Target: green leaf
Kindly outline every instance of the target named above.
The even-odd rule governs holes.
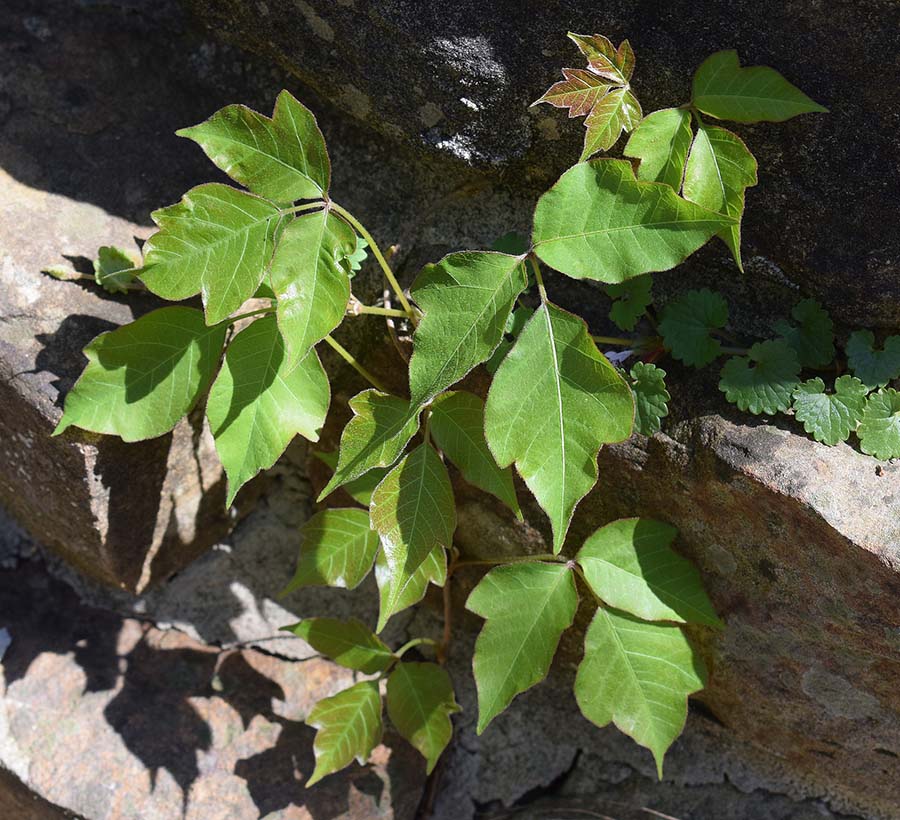
[[[379,534],[390,578],[390,588],[386,598],[386,609],[392,614],[398,611],[398,602],[404,598],[406,590],[422,567],[430,563],[432,553],[436,547],[450,548],[456,526],[456,509],[450,480],[445,466],[433,448],[427,444],[421,444],[402,459],[388,474],[373,493],[370,514],[371,525]]]
[[[738,136],[722,128],[700,125],[692,143],[685,171],[683,193],[685,198],[709,210],[732,217],[735,223],[720,230],[718,235],[730,249],[739,268],[743,270],[740,251],[741,233],[740,221],[743,215],[746,188],[757,184],[757,161]]]
[[[590,70],[583,69],[563,68],[562,71],[565,79],[554,84],[533,105],[547,103],[555,107],[568,109],[570,118],[585,116],[591,111],[599,100],[610,91],[615,81],[602,77]]]
[[[355,250],[355,234],[348,224],[326,209],[301,215],[287,225],[278,242],[271,264],[270,281],[277,300],[277,321],[286,345],[288,361],[291,367],[314,346],[339,325],[344,317],[350,296],[350,280],[341,261]]]
[[[747,356],[730,358],[722,368],[719,389],[724,392],[728,401],[735,404],[742,410],[757,414],[773,415],[778,412],[785,412],[790,408],[793,392],[799,384],[800,364],[794,351],[784,340],[771,340],[753,344]]]
[[[692,102],[700,111],[716,118],[738,122],[758,122],[762,121],[779,122],[801,114],[815,112],[827,112],[827,109],[812,100],[772,68],[760,66],[741,68],[736,50],[719,51],[707,58],[698,69],[693,80]]]
[[[191,139],[198,143],[211,161],[233,179],[259,195],[284,203],[300,199],[316,198],[329,188],[330,166],[324,139],[313,114],[284,89],[278,96],[272,119],[241,105],[230,105],[220,110],[203,123],[176,131],[177,135]]]
[[[891,388],[885,388],[870,396],[857,432],[863,452],[883,460],[900,457],[900,393]]]
[[[319,502],[338,487],[360,477],[373,468],[389,467],[398,459],[406,445],[419,428],[419,411],[410,407],[406,400],[374,390],[368,389],[349,400],[349,405],[355,416],[347,423],[342,433],[337,467],[333,476],[318,497]]]
[[[644,622],[620,613],[599,607],[585,635],[585,652],[576,677],[574,691],[581,713],[600,728],[612,722],[623,732],[653,753],[660,778],[665,752],[682,731],[687,718],[687,696],[703,688],[705,681],[702,660],[696,656],[679,626]]]
[[[384,550],[378,552],[375,565],[375,576],[379,591],[380,610],[377,631],[381,631],[393,615],[406,609],[422,600],[430,582],[442,587],[446,581],[447,571],[447,561],[446,552],[443,546],[436,546],[414,574],[408,577],[400,588],[396,587],[394,573],[388,565]]]
[[[642,111],[638,100],[629,88],[621,87],[612,90],[597,101],[584,123],[587,130],[585,135],[584,144],[580,160],[585,161],[599,151],[607,151],[617,142],[622,132],[632,131],[641,121]]]
[[[851,432],[855,430],[864,413],[868,389],[859,379],[847,375],[839,377],[835,382],[833,394],[826,394],[824,381],[817,377],[801,384],[793,391],[795,417],[802,422],[807,433],[812,434],[816,440],[831,446],[848,439]]]
[[[458,381],[477,365],[489,358],[501,340],[513,304],[527,284],[521,258],[494,252],[462,252],[448,255],[435,265],[427,265],[416,279],[410,294],[424,313],[414,335],[414,347],[409,373],[412,405],[421,405]]]
[[[712,330],[724,328],[728,320],[728,306],[721,294],[705,289],[687,291],[666,305],[659,326],[665,345],[672,353],[673,357],[693,367],[701,367],[713,361],[720,353],[721,343],[710,335]]]
[[[641,518],[631,518],[615,521],[595,531],[585,542],[575,559],[581,567],[586,581],[596,595],[609,605],[645,620],[661,620],[722,626],[705,592],[699,574],[693,565],[669,548],[677,533],[675,528],[662,522]]]
[[[65,411],[53,435],[58,435],[72,425],[94,432],[120,436],[126,443],[157,437],[169,432],[183,416],[191,410],[210,382],[217,368],[227,329],[226,325],[206,326],[201,311],[173,305],[153,311],[131,323],[96,337],[84,350],[88,365],[66,398]]]
[[[355,235],[355,245],[354,249],[351,253],[340,260],[342,266],[347,273],[351,278],[361,269],[362,265],[368,257],[368,243],[361,237]]]
[[[520,305],[514,309],[507,320],[504,336],[492,355],[485,363],[485,367],[491,375],[495,374],[500,365],[534,312],[531,308]]]
[[[354,589],[363,581],[372,568],[379,545],[378,535],[370,527],[368,511],[350,508],[346,509],[326,509],[315,514],[301,527],[302,544],[295,576],[281,594],[285,595],[305,586],[325,586]]]
[[[851,334],[846,345],[848,364],[854,375],[871,389],[885,386],[891,379],[900,378],[900,336],[887,337],[881,350],[875,350],[875,336],[870,330],[860,330]]]
[[[389,667],[395,658],[389,647],[385,644],[361,622],[355,619],[346,621],[324,617],[320,618],[307,618],[296,624],[282,628],[305,641],[317,652],[329,658],[341,666],[368,674],[373,674],[383,671]]]
[[[576,504],[593,488],[598,476],[596,458],[602,444],[625,440],[631,433],[635,409],[630,388],[594,344],[582,319],[549,303],[541,306],[534,314],[493,378],[485,409],[485,437],[498,465],[504,468],[515,461],[518,472],[552,522],[554,552],[560,552]]]
[[[671,108],[654,112],[643,119],[631,135],[623,151],[624,156],[640,160],[637,170],[637,178],[642,181],[663,183],[670,186],[677,193],[681,188],[688,152],[692,141],[691,114],[687,109]]]
[[[61,264],[54,264],[42,268],[41,272],[50,276],[60,281],[76,281],[84,279],[86,277],[77,271],[72,266]]]
[[[444,669],[433,663],[408,663],[400,663],[388,678],[386,696],[388,715],[399,732],[425,757],[427,766],[426,773],[431,773],[443,751],[451,740],[453,730],[450,715],[461,710],[456,702],[450,677]]]
[[[621,330],[632,331],[648,306],[652,303],[652,277],[645,275],[639,276],[622,283],[605,285],[604,289],[608,296],[615,300],[610,309],[610,318]]]
[[[358,478],[343,485],[343,489],[351,498],[364,507],[368,507],[371,501],[371,496],[377,486],[388,472],[389,468],[373,468]],[[337,451],[331,452],[317,451],[313,454],[334,471],[338,462],[338,455]]]
[[[731,218],[708,211],[679,197],[668,185],[637,181],[629,161],[601,159],[579,164],[571,168],[540,198],[535,211],[533,239],[536,255],[548,265],[572,277],[594,279],[609,283],[621,282],[644,273],[667,270],[677,265],[719,231],[734,223]]]
[[[467,482],[497,497],[515,513],[518,519],[523,520],[515,493],[511,470],[499,468],[485,441],[484,428],[484,406],[480,397],[468,392],[460,391],[442,394],[432,403],[431,422],[431,432],[437,445],[458,468]]]
[[[134,261],[128,252],[120,248],[112,246],[103,246],[98,249],[98,257],[93,263],[96,282],[110,293],[127,293],[138,272]]]
[[[623,85],[629,82],[633,73],[635,62],[633,50],[628,40],[624,40],[617,50],[609,39],[600,34],[588,35],[582,35],[570,32],[566,35],[575,43],[587,59],[591,70],[600,76],[608,78],[615,83]]]
[[[815,299],[805,299],[793,307],[791,316],[800,324],[793,325],[785,320],[780,320],[774,325],[775,331],[796,351],[802,367],[823,367],[829,364],[835,356],[833,323],[829,315]]]
[[[661,430],[661,419],[669,414],[667,403],[671,397],[666,388],[665,381],[666,372],[653,364],[638,362],[630,370],[635,403],[635,427],[641,434],[649,436]]]
[[[381,698],[377,681],[362,681],[332,697],[319,701],[306,718],[306,724],[318,730],[314,742],[315,770],[304,786],[310,787],[326,776],[343,768],[356,759],[361,765],[365,763],[374,748],[380,741],[382,733]]]
[[[153,212],[152,217],[160,230],[149,238],[144,247],[144,266],[141,272],[141,280],[155,294],[169,300],[183,300],[201,292],[208,325],[217,323],[233,312],[256,291],[262,281],[274,251],[276,231],[281,215],[276,204],[222,184],[213,183],[199,186],[186,193],[179,203]]]
[[[218,454],[228,477],[227,505],[231,504],[241,486],[262,470],[271,468],[297,433],[310,441],[317,441],[329,407],[330,393],[328,379],[315,351],[311,351],[294,367],[285,356],[284,343],[274,317],[266,316],[255,321],[235,336],[228,347],[222,368],[211,389],[206,410]]]
[[[548,671],[562,632],[572,624],[578,601],[572,570],[564,564],[528,562],[502,566],[490,571],[470,594],[466,604],[467,609],[487,620],[476,641],[473,664],[478,696],[478,718],[477,733],[481,734],[493,718],[505,710],[515,696],[544,679]]]

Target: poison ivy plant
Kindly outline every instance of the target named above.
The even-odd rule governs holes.
[[[362,223],[329,195],[331,170],[325,142],[312,113],[286,91],[279,95],[271,118],[235,104],[178,133],[194,141],[240,188],[220,183],[202,184],[152,215],[158,229],[145,244],[140,266],[114,247],[101,248],[94,275],[50,268],[59,279],[88,279],[117,292],[142,288],[172,302],[200,297],[201,307],[165,306],[94,340],[85,350],[88,365],[67,398],[57,435],[74,426],[135,441],[165,434],[196,407],[202,406],[228,479],[228,503],[246,482],[275,463],[295,437],[333,442],[339,430],[328,418],[347,418],[337,450],[315,451],[332,472],[318,499],[362,505],[321,509],[301,527],[297,569],[283,595],[311,586],[359,588],[373,570],[380,606],[377,624],[312,617],[286,628],[316,652],[366,678],[319,702],[310,712],[316,763],[307,785],[370,755],[382,736],[384,705],[395,728],[424,756],[429,773],[452,738],[456,699],[447,669],[455,573],[484,564],[491,566],[465,604],[485,621],[473,654],[481,732],[519,695],[545,678],[579,604],[591,617],[574,693],[584,717],[600,726],[612,722],[652,752],[658,767],[687,716],[687,697],[705,682],[704,664],[681,629],[721,627],[696,569],[674,549],[676,530],[666,523],[637,517],[607,524],[567,554],[567,538],[578,504],[598,484],[598,451],[632,434],[656,435],[670,411],[667,372],[654,363],[666,353],[696,368],[729,354],[720,380],[727,399],[753,412],[791,412],[821,442],[834,445],[856,432],[863,450],[884,458],[900,455],[900,397],[887,383],[900,375],[898,336],[876,350],[872,334],[854,334],[844,350],[852,373],[829,385],[802,369],[829,366],[835,356],[833,323],[820,305],[807,299],[774,327],[778,338],[745,345],[728,327],[728,305],[710,290],[689,291],[668,301],[657,324],[650,273],[672,269],[716,235],[725,241],[738,265],[745,190],[756,183],[756,161],[739,136],[703,120],[705,116],[750,123],[824,110],[769,68],[742,69],[734,52],[714,54],[695,74],[692,100],[644,116],[631,87],[636,56],[627,40],[617,47],[600,34],[569,34],[588,66],[570,69],[540,100],[587,118],[583,156],[537,201],[530,240],[509,232],[489,250],[461,250],[423,268],[408,293],[399,285],[388,257]],[[526,488],[548,520],[528,522],[548,540],[548,553],[511,555],[488,539],[475,559],[459,553],[455,494],[486,492],[522,519],[519,500]],[[628,337],[593,336],[585,321],[550,298],[557,279],[541,263],[565,276],[602,282],[612,302],[610,318]],[[422,601],[431,586],[442,588],[447,619],[441,640],[421,635],[394,649],[379,634],[392,616]],[[347,338],[389,341],[409,379],[370,371],[371,343],[349,352],[331,334],[346,320],[387,322],[383,333],[347,334]],[[351,397],[342,384],[331,409],[331,387],[319,355],[326,345],[371,386]],[[390,303],[365,305],[353,292],[369,252],[391,289]],[[625,159],[590,157],[613,146],[626,132]]]

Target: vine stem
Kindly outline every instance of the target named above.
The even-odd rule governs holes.
[[[528,260],[532,267],[538,287],[542,302],[545,303],[549,302],[541,273],[539,264],[533,255],[529,255]]]
[[[436,648],[439,646],[438,642],[433,639],[424,637],[416,638],[409,641],[403,645],[394,653],[397,658],[401,657],[409,650],[416,646],[424,644],[429,644]]]
[[[353,315],[369,314],[391,317],[407,318],[408,314],[401,310],[376,306],[369,306],[360,304],[352,307],[349,312]]]
[[[359,220],[337,203],[332,202],[331,207],[334,211],[342,216],[362,237],[366,241],[373,252],[388,281],[396,294],[398,299],[403,307],[405,314],[410,320],[415,321],[414,312],[388,263],[376,242]]]
[[[243,319],[259,315],[274,313],[276,309],[273,307],[269,307],[265,308],[262,308],[234,316],[230,317],[226,320],[229,324],[234,324]]]
[[[294,213],[298,213],[309,210],[312,210],[316,208],[321,207],[327,204],[324,200],[318,200],[279,210],[281,215],[286,215]]]
[[[378,390],[385,393],[389,392],[374,375],[369,372],[354,356],[341,345],[329,334],[324,337],[324,340],[349,364],[374,387]]]

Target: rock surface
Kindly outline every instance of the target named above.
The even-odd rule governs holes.
[[[363,3],[356,0],[268,0],[262,5],[233,0],[186,0],[201,20],[236,43],[259,52],[319,92],[320,97],[393,139],[400,138],[445,162],[451,175],[454,163],[477,165],[490,183],[537,195],[578,157],[582,126],[547,106],[528,108],[558,76],[561,66],[580,65],[576,48],[564,38],[567,30],[605,33],[616,41],[629,37],[638,54],[634,86],[646,112],[686,101],[693,70],[713,51],[736,48],[744,65],[772,65],[832,111],[831,115],[802,117],[781,125],[736,126],[760,160],[760,187],[748,191],[744,236],[745,260],[759,257],[747,270],[748,280],[774,275],[794,289],[817,298],[846,323],[900,326],[900,237],[884,233],[887,204],[900,193],[900,169],[896,163],[900,86],[876,79],[900,75],[900,51],[897,47],[900,9],[892,0],[874,0],[825,6],[813,0],[740,0],[724,9],[718,4],[679,0],[659,5],[624,0],[608,3],[554,0],[531,6],[515,2],[377,0]],[[730,279],[738,275],[718,248],[688,266],[698,274],[710,264]],[[840,68],[829,57],[841,53]]]

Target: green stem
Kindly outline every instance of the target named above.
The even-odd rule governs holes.
[[[377,306],[368,306],[360,304],[355,306],[349,311],[355,315],[369,314],[393,317],[405,318],[409,315],[405,311]]]
[[[639,345],[640,339],[630,339],[622,337],[616,337],[597,335],[591,335],[595,342],[603,344],[608,344],[626,347],[631,347]]]
[[[272,307],[262,308],[234,316],[230,317],[226,320],[229,324],[233,324],[243,319],[259,315],[267,314],[275,312],[275,308],[273,305]]]
[[[414,321],[414,313],[411,306],[379,247],[371,235],[359,221],[345,209],[336,203],[332,202],[331,207],[334,211],[342,216],[360,235],[368,244],[371,249],[403,308],[407,317]]]
[[[421,637],[422,638],[416,638],[409,641],[400,647],[394,654],[398,658],[402,657],[407,651],[418,645],[427,644],[436,648],[440,645],[434,639]]]
[[[523,555],[507,557],[495,559],[476,559],[459,561],[455,563],[455,568],[470,566],[492,566],[517,563],[540,562],[550,561],[560,563],[569,560],[562,556],[553,554],[536,554],[534,555]]]
[[[529,255],[528,260],[532,267],[538,287],[542,302],[546,303],[549,301],[542,277],[539,264],[533,255]]]
[[[318,200],[279,210],[281,215],[286,215],[315,209],[323,206],[326,204],[324,200]]]
[[[376,377],[369,372],[355,357],[334,339],[330,335],[326,335],[324,339],[337,353],[374,387],[378,390],[385,393],[389,392],[379,381]]]

